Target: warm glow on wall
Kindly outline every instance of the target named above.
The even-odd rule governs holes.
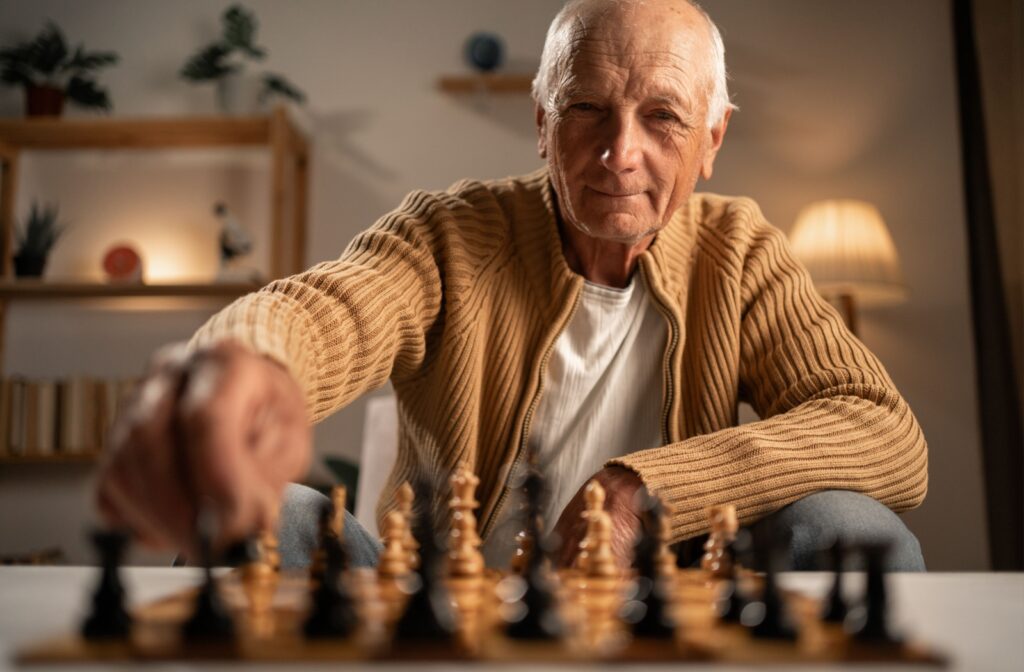
[[[218,264],[217,249],[215,241],[206,236],[196,236],[195,232],[185,227],[147,227],[134,236],[132,241],[142,258],[144,282],[151,284],[190,283],[207,283],[215,280]]]
[[[868,306],[889,305],[905,300],[906,293],[897,253],[890,234],[877,208],[868,202],[846,199],[821,201],[810,204],[801,211],[790,236],[794,253],[808,269],[819,291],[826,297],[840,299],[847,311],[847,323],[855,330],[853,302]]]

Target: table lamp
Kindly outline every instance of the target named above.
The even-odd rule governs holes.
[[[906,289],[902,279],[898,256],[890,234],[877,208],[870,203],[850,199],[816,201],[802,209],[789,236],[795,255],[807,268],[819,292],[828,300],[838,302],[848,326],[853,333],[857,334],[856,305],[869,306],[892,305],[906,300]]]

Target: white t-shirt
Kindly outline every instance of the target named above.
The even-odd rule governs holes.
[[[530,427],[529,448],[536,455],[549,492],[544,518],[546,528],[551,529],[574,494],[609,458],[660,445],[663,396],[662,362],[667,340],[667,323],[651,299],[641,273],[636,272],[628,287],[621,289],[585,282],[577,309],[564,332],[559,335],[548,360],[543,391]],[[482,548],[488,566],[505,567],[515,549],[515,537],[522,525],[519,491],[512,491],[505,502],[497,520]]]

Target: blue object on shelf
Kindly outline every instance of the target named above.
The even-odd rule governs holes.
[[[470,36],[466,42],[464,52],[467,62],[475,68],[481,71],[488,72],[493,70],[500,66],[504,57],[504,47],[501,39],[497,34],[481,32]]]

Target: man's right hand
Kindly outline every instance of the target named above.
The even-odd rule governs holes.
[[[216,515],[219,545],[274,526],[280,499],[286,483],[303,477],[311,461],[311,432],[303,392],[291,374],[280,364],[231,341],[188,354],[182,344],[157,351],[141,384],[114,423],[109,451],[100,473],[97,494],[100,512],[108,524],[133,532],[144,545],[154,549],[195,550],[195,522],[200,506]]]

